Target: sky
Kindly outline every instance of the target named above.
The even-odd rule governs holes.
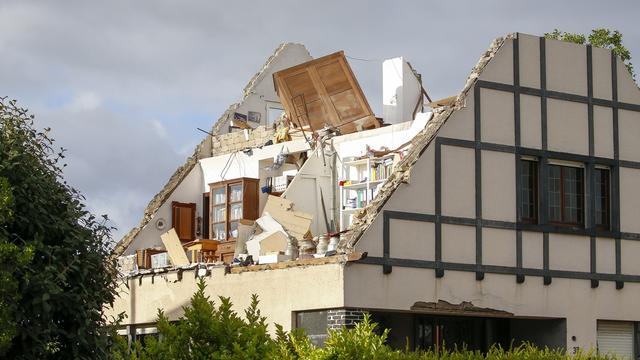
[[[25,0],[0,0],[0,95],[12,98],[35,114],[37,128],[51,127],[57,146],[67,149],[65,179],[85,195],[87,207],[96,214],[107,214],[116,228],[113,235],[116,240],[138,224],[149,200],[161,189],[175,169],[181,165],[204,135],[195,128],[210,128],[229,105],[238,101],[247,82],[281,42],[304,43],[315,58],[343,49],[375,113],[381,115],[382,60],[403,55],[422,76],[424,86],[434,100],[459,93],[472,68],[494,38],[514,32],[542,35],[557,28],[565,31],[587,33],[594,28],[603,27],[622,31],[627,49],[640,58],[640,31],[637,26],[640,1],[521,1],[517,0],[449,1],[303,1],[123,0],[98,1],[86,0],[35,1]]]

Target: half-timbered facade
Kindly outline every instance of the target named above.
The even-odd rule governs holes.
[[[633,330],[640,318],[640,221],[640,92],[623,63],[608,50],[520,34],[506,39],[459,100],[460,108],[449,115],[435,134],[427,138],[411,170],[410,182],[396,186],[385,199],[381,199],[377,217],[359,238],[354,239],[356,250],[368,252],[368,258],[347,266],[345,273],[345,305],[355,308],[377,309],[381,317],[393,323],[398,316],[421,326],[407,330],[417,342],[430,343],[444,337],[436,331],[461,331],[460,326],[492,328],[494,341],[528,340],[548,346],[595,348],[605,328],[628,329],[625,336],[633,336]],[[452,315],[486,318],[484,325],[469,321],[454,322]],[[471,333],[457,335],[462,340],[481,335]],[[482,346],[483,339],[473,339]]]

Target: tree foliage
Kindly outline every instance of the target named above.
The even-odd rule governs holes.
[[[584,45],[587,44],[597,47],[609,49],[623,61],[629,72],[635,80],[635,75],[632,63],[630,62],[631,58],[630,51],[622,44],[623,36],[618,30],[613,30],[602,28],[598,28],[592,30],[588,37],[582,34],[565,32],[555,29],[550,33],[545,33],[545,38],[565,41]]]
[[[85,209],[81,194],[64,182],[61,163],[64,158],[64,149],[54,150],[53,140],[44,132],[34,129],[34,115],[5,98],[0,99],[0,357],[22,359],[92,359],[108,357],[110,350],[103,305],[113,303],[116,292],[115,262],[109,259],[110,230],[106,217],[98,219]]]

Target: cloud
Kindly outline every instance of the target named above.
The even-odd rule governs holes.
[[[102,103],[102,99],[96,94],[92,92],[81,92],[74,96],[69,103],[65,104],[65,108],[70,112],[78,113],[78,112],[94,110],[100,107]]]
[[[315,57],[341,50],[351,56],[370,61],[349,60],[374,111],[381,111],[381,63],[384,58],[405,56],[422,75],[425,87],[433,99],[457,93],[480,55],[495,37],[516,31],[541,34],[557,27],[567,31],[586,32],[595,27],[608,27],[620,30],[632,55],[640,56],[640,33],[635,29],[640,5],[637,1],[618,1],[615,6],[599,1],[510,1],[425,2],[419,1],[394,2],[373,0],[306,2],[296,0],[223,2],[196,0],[178,3],[172,0],[52,1],[3,0],[0,4],[0,95],[19,99],[21,105],[31,108],[42,126],[50,125],[59,145],[69,148],[67,178],[86,194],[88,205],[97,211],[107,211],[120,227],[119,235],[138,222],[146,203],[164,184],[204,135],[194,128],[209,128],[229,104],[238,100],[247,81],[282,41],[304,42]]]

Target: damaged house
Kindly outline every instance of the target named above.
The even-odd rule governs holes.
[[[495,40],[479,60],[459,95],[441,100],[430,100],[416,71],[401,57],[383,62],[383,117],[375,117],[342,52],[312,59],[302,45],[283,44],[245,88],[242,100],[228,109],[191,156],[147,207],[141,223],[119,242],[115,250],[125,282],[112,314],[126,313],[122,334],[133,338],[152,334],[158,307],[171,318],[178,318],[202,276],[207,282],[210,296],[230,296],[238,310],[247,307],[251,294],[259,294],[263,314],[286,329],[302,328],[320,344],[330,328],[353,325],[367,312],[383,326],[391,329],[389,342],[396,347],[431,348],[466,344],[469,349],[485,350],[494,343],[506,346],[523,341],[570,351],[592,348],[636,358],[640,352],[640,224],[637,213],[640,203],[640,91],[620,59],[609,50],[518,34]]]

